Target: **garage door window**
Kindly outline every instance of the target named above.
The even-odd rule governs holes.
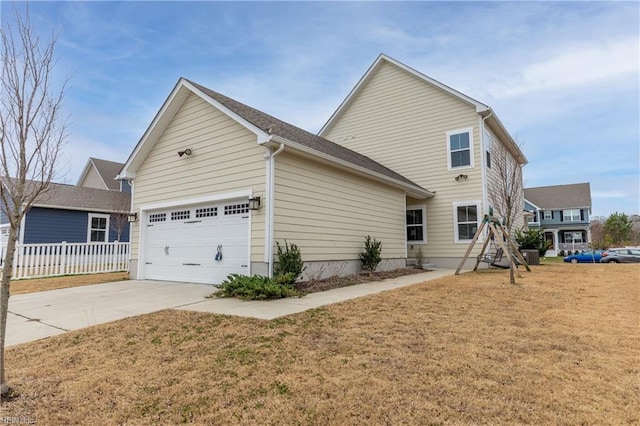
[[[176,220],[180,220],[189,219],[190,217],[190,212],[189,210],[185,210],[183,211],[177,211],[171,212],[171,219],[172,221]]]
[[[244,214],[249,212],[249,205],[250,204],[246,203],[245,204],[241,204],[227,205],[224,206],[224,215]]]
[[[195,214],[197,219],[198,218],[213,217],[217,216],[217,207],[210,207],[206,208],[197,208]]]
[[[153,214],[149,215],[149,220],[147,220],[151,223],[158,222],[162,222],[166,221],[166,213],[155,213],[157,214]]]

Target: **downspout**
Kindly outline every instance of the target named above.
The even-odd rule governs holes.
[[[274,235],[274,220],[275,210],[274,206],[275,194],[275,157],[283,151],[286,146],[281,142],[279,148],[269,156],[269,180],[268,219],[267,217],[269,227],[267,247],[268,265],[268,276],[272,278],[274,263],[273,257]]]
[[[480,137],[481,145],[481,163],[482,169],[481,176],[481,180],[483,195],[484,210],[485,214],[489,214],[489,209],[487,181],[486,153],[485,140],[485,121],[492,116],[492,112],[489,108],[489,114],[485,117],[481,118],[481,133]]]

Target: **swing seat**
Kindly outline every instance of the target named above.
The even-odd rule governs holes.
[[[481,262],[486,263],[492,266],[504,269],[510,268],[508,266],[497,263],[502,260],[503,254],[503,248],[498,248],[493,256],[490,252],[483,255],[478,255],[478,261]]]

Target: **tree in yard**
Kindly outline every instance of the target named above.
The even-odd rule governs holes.
[[[593,216],[590,221],[589,229],[591,237],[591,247],[594,249],[602,249],[606,248],[605,238],[606,234],[605,230],[604,223],[606,219],[602,216]]]
[[[518,215],[523,213],[524,207],[523,179],[521,166],[502,145],[496,146],[493,143],[491,153],[491,166],[488,191],[488,198],[494,210],[494,216],[500,219],[500,220],[512,239],[514,238],[513,229]],[[515,274],[513,262],[510,262],[510,283],[515,285]],[[511,249],[511,244],[507,244],[508,256],[510,260],[514,254]]]
[[[604,224],[606,234],[610,239],[611,243],[614,245],[624,245],[632,239],[632,222],[626,214],[615,212],[607,218]]]
[[[4,23],[0,30],[0,144],[0,171],[2,182],[0,186],[0,203],[9,223],[9,234],[3,266],[0,293],[0,393],[4,396],[10,391],[5,374],[4,352],[10,285],[19,225],[24,216],[41,195],[45,193],[55,175],[56,167],[66,135],[66,119],[61,116],[61,107],[66,84],[66,79],[57,89],[53,81],[55,37],[43,42],[35,33],[30,21],[28,8],[22,13],[15,7],[15,24]]]
[[[129,221],[129,212],[131,208],[130,202],[130,198],[126,196],[128,194],[118,191],[110,191],[112,209],[115,213],[110,214],[109,227],[115,233],[117,241],[122,241],[122,233],[130,226]]]

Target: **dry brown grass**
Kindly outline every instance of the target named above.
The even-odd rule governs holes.
[[[23,294],[57,289],[104,283],[126,280],[128,279],[128,272],[118,272],[114,273],[92,274],[82,275],[66,276],[43,278],[20,280],[11,281],[10,288],[11,295]]]
[[[508,284],[508,271],[492,271],[450,277],[268,321],[177,311],[167,311],[102,325],[7,350],[8,375],[17,395],[0,413],[36,419],[39,424],[174,424],[188,421],[199,424],[609,424],[638,424],[640,420],[640,337],[640,265],[580,265],[558,264],[535,267],[514,286]]]

